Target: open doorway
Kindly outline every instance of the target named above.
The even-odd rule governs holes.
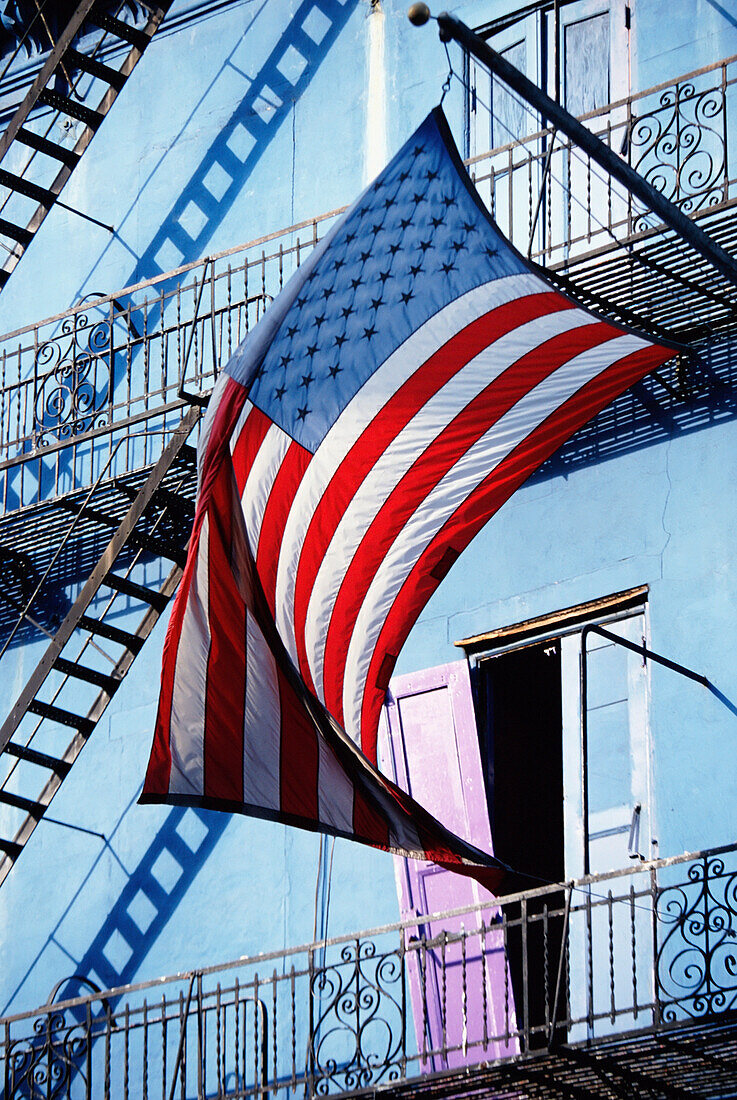
[[[508,884],[509,889],[528,890],[548,882],[561,882],[564,877],[563,762],[560,646],[556,638],[481,659],[476,666],[476,695],[481,753],[484,764],[495,854],[518,872]],[[562,940],[561,897],[548,895],[543,899],[529,898],[523,914],[520,904],[508,909],[507,953],[516,1006],[522,1009],[530,1047],[546,1045]]]
[[[557,882],[564,878],[562,718],[560,647],[556,639],[482,659],[476,667],[477,695],[479,706],[479,730],[496,855],[522,874]],[[531,888],[531,878],[525,878],[525,888]]]

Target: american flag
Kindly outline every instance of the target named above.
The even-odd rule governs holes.
[[[193,538],[165,644],[161,700],[143,799],[212,806],[265,816],[456,866],[491,867],[487,885],[499,880],[499,864],[447,832],[375,769],[379,712],[399,650],[426,602],[468,542],[523,482],[584,423],[638,379],[673,356],[673,350],[599,319],[559,292],[504,239],[479,199],[458,156],[443,113],[437,107],[312,254],[231,360],[213,393],[200,447],[200,488]]]

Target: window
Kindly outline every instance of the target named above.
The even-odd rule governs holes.
[[[557,20],[553,0],[540,0],[538,4],[526,5],[522,13],[509,15],[477,28],[477,33],[512,64],[552,97],[560,100],[572,114],[579,116],[604,107],[612,101],[625,97],[630,91],[629,56],[629,6],[622,0],[563,0],[558,7]],[[467,61],[469,93],[467,117],[468,155],[472,157],[532,134],[540,127],[538,117],[473,59]]]
[[[572,114],[578,116],[607,105],[610,101],[610,31],[608,10],[565,25],[563,31],[564,104]]]

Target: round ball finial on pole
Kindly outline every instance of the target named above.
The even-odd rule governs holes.
[[[415,26],[421,26],[427,23],[431,17],[430,9],[426,3],[422,2],[415,2],[408,8],[408,17],[410,22]]]

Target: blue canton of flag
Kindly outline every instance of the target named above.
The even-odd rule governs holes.
[[[431,114],[397,158],[386,168],[331,234],[329,245],[315,261],[296,295],[251,387],[251,401],[305,448],[314,452],[335,421],[373,372],[414,332],[449,301],[490,280],[527,270],[521,259],[480,214],[478,197],[468,189],[466,172],[443,137],[439,118]],[[247,358],[242,367],[228,366],[229,373],[243,383]]]

